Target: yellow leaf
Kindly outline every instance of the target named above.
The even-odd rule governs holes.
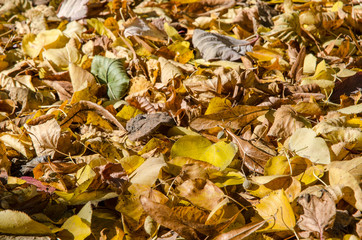
[[[74,236],[74,240],[82,240],[89,236],[91,234],[91,230],[90,225],[89,225],[82,220],[78,215],[74,215],[66,220],[62,226],[63,229],[67,230]]]
[[[76,176],[77,180],[77,184],[79,184],[79,185],[89,180],[94,178],[96,175],[96,174],[89,165],[87,165],[77,171]]]
[[[87,116],[87,120],[86,124],[92,124],[92,125],[100,127],[107,130],[113,130],[113,128],[111,124],[106,120],[101,117],[101,116],[96,113],[92,111],[89,111]]]
[[[302,173],[295,177],[303,184],[303,186],[309,185],[314,183],[324,175],[324,167],[321,165],[316,165],[308,168]]]
[[[208,107],[205,113],[205,115],[207,115],[220,112],[221,111],[226,110],[231,108],[231,102],[227,99],[225,98],[215,97],[211,99]]]
[[[70,63],[79,64],[81,63],[82,57],[81,53],[78,50],[71,42],[68,42],[66,46],[62,48],[52,49],[45,50],[42,55],[44,59],[48,60],[57,71],[62,71],[67,70]]]
[[[331,159],[330,152],[328,147],[324,139],[319,137],[315,137],[318,135],[311,129],[305,128],[301,128],[296,130],[290,138],[289,145],[289,149],[296,152],[297,155],[307,158],[311,161],[315,163],[322,164],[326,164],[330,163]]]
[[[252,52],[247,52],[247,55],[249,55],[256,59],[260,62],[270,61],[274,59],[282,59],[282,55],[278,52],[274,50],[266,48],[259,46],[255,46]]]
[[[130,177],[132,177],[131,178],[130,182],[134,184],[142,184],[146,185],[151,186],[155,183],[158,178],[160,172],[162,167],[166,166],[165,158],[162,154],[161,156],[148,158],[141,166],[136,169]]]
[[[341,1],[339,1],[335,3],[331,9],[331,12],[338,12],[338,10],[343,8],[343,2]]]
[[[348,161],[334,162],[330,163],[329,176],[329,181],[332,186],[339,186],[343,193],[343,199],[357,209],[362,211],[362,191],[360,187],[360,182],[362,170],[362,157],[358,157]]]
[[[278,231],[291,230],[295,227],[296,222],[293,210],[284,191],[282,190],[274,191],[269,195],[260,200],[260,203],[255,206],[257,211],[262,218],[268,222],[268,226],[261,231],[269,231],[267,230]]]
[[[288,159],[284,156],[276,156],[269,159],[264,168],[264,174],[265,176],[274,175],[280,175],[284,174],[285,170],[290,167],[289,166]]]
[[[68,41],[68,38],[64,36],[62,32],[60,30],[56,29],[51,29],[53,30],[46,30],[41,32],[37,35],[33,34],[28,34],[23,37],[22,44],[22,48],[24,53],[32,58],[36,58],[44,49],[57,48],[61,48],[65,46]]]
[[[177,41],[178,40],[182,41],[184,40],[179,34],[175,28],[171,26],[166,22],[164,24],[164,29],[166,33],[173,41]]]
[[[141,157],[137,155],[133,155],[131,156],[125,157],[117,161],[122,165],[122,166],[128,175],[132,173],[134,171],[145,161],[144,158]]]
[[[187,41],[176,41],[167,47],[172,51],[176,52],[176,55],[174,60],[183,64],[187,63],[188,62],[194,58],[194,56],[193,52],[190,48],[190,43]]]
[[[123,119],[121,120],[126,120],[126,121],[130,120],[130,119],[135,117],[140,114],[142,114],[144,113],[140,110],[134,107],[129,105],[125,105],[117,114],[116,117]]]
[[[10,210],[4,210],[0,212],[0,231],[1,233],[17,235],[47,235],[51,234],[51,230],[45,225],[35,221],[26,214],[22,212]]]
[[[304,60],[303,69],[303,73],[306,74],[311,74],[315,72],[317,59],[313,54],[307,54]]]
[[[237,151],[237,149],[234,144],[221,141],[217,142],[216,144],[212,144],[209,140],[201,136],[188,136],[188,135],[181,138],[172,146],[171,153],[172,158],[180,156],[183,157],[189,157],[198,160],[204,161],[218,167],[222,170],[226,168],[230,164],[234,157]]]

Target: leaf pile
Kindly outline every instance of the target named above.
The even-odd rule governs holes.
[[[223,240],[230,239],[356,239],[362,238],[362,103],[361,99],[362,67],[362,8],[359,1],[315,0],[256,1],[202,0],[140,1],[114,0],[110,1],[68,0],[7,0],[0,3],[0,234],[19,236],[23,239],[122,239],[126,240],[151,239]]]

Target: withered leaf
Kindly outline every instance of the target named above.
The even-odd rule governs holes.
[[[270,129],[268,133],[269,136],[273,136],[273,137],[285,139],[292,135],[296,129],[304,127],[306,125],[305,122],[303,122],[301,117],[299,117],[297,112],[290,106],[289,106],[284,105],[277,109],[277,110],[274,115],[275,119],[273,124]]]
[[[192,38],[192,42],[195,48],[199,49],[203,58],[208,61],[217,60],[240,61],[242,56],[244,56],[246,52],[252,51],[252,47],[248,41],[238,40],[232,37],[225,36],[220,34],[206,32],[200,29],[195,29]]]
[[[72,121],[74,116],[83,111],[94,111],[100,115],[104,117],[113,124],[119,128],[119,130],[123,130],[125,133],[125,129],[119,121],[107,110],[101,106],[95,103],[88,101],[82,100],[77,103],[73,105],[71,109],[69,111],[67,116],[60,124],[60,126],[64,127],[66,123],[67,124],[71,124]]]
[[[264,221],[254,222],[248,224],[240,228],[231,230],[231,231],[224,233],[221,234],[214,238],[213,240],[240,240],[247,237],[248,236],[259,229],[260,228],[266,223],[265,219]]]
[[[249,124],[251,124],[260,116],[266,113],[270,109],[267,107],[251,106],[243,105],[239,105],[227,110],[212,114],[206,115],[201,116],[197,118],[190,123],[190,127],[198,131],[210,129],[215,127],[218,125],[226,127],[233,129],[239,129]]]
[[[126,128],[129,133],[128,136],[130,140],[134,141],[142,138],[151,134],[156,131],[162,126],[171,127],[175,125],[173,118],[169,116],[167,112],[162,112],[164,113],[144,114],[140,114],[133,118],[127,122]]]
[[[233,142],[238,146],[240,156],[243,160],[246,167],[252,171],[263,174],[264,172],[264,167],[267,162],[273,155],[261,149],[254,145],[249,141],[242,138],[236,135],[229,129],[225,129],[225,132],[231,137]]]
[[[97,16],[98,13],[102,11],[104,6],[107,2],[108,1],[95,2],[88,0],[63,0],[59,8],[57,13],[57,17],[69,19],[71,21],[82,19],[87,17],[96,16]]]
[[[330,193],[322,190],[322,194],[320,197],[313,194],[306,194],[299,197],[298,202],[303,208],[304,214],[300,216],[298,223],[299,228],[310,233],[318,233],[319,235],[315,237],[323,238],[324,234],[327,229],[332,227],[335,220],[336,214],[336,207],[333,199]]]
[[[144,196],[141,196],[140,200],[145,211],[148,214],[157,222],[162,225],[173,230],[179,234],[183,237],[190,240],[199,240],[199,237],[194,229],[186,225],[179,219],[174,215],[172,209],[165,205],[155,202]]]

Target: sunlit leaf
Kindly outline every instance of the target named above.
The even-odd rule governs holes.
[[[129,85],[129,78],[125,70],[123,65],[123,61],[119,59],[114,59],[103,57],[98,55],[94,57],[92,62],[91,73],[95,75],[99,79],[100,83],[107,84],[108,88],[108,92],[107,93],[110,99],[114,100],[115,99],[119,99],[123,97],[126,93],[128,89]]]

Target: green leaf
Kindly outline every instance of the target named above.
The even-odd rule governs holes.
[[[129,85],[129,78],[127,74],[123,65],[123,61],[120,59],[112,59],[97,55],[93,59],[91,67],[91,73],[95,75],[99,80],[103,84],[107,84],[108,88],[107,96],[112,100],[113,100],[122,98],[126,93],[128,89]]]

